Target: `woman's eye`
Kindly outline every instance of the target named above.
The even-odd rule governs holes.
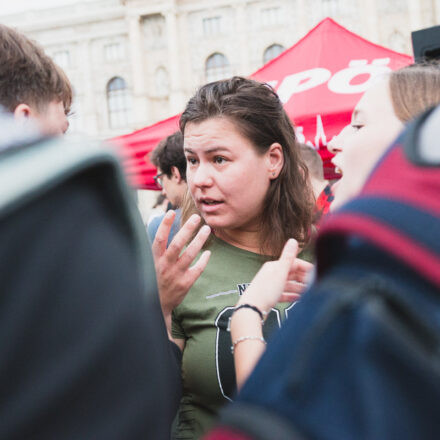
[[[191,165],[195,165],[197,161],[196,160],[196,159],[191,157],[187,157],[187,162]]]
[[[356,124],[351,124],[351,127],[355,130],[357,131],[358,130],[362,128],[363,126],[364,125]]]
[[[226,159],[225,158],[220,156],[217,156],[214,158],[214,162],[217,164],[222,164],[226,162]]]

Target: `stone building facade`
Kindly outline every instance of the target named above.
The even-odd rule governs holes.
[[[73,84],[75,96],[70,130],[106,138],[135,130],[180,112],[185,102],[198,86],[208,81],[236,74],[249,75],[283,50],[294,44],[324,17],[329,16],[347,28],[374,42],[405,53],[411,53],[410,31],[434,25],[440,22],[440,0],[94,0],[90,2],[6,16],[0,16],[2,22],[17,28],[39,42],[67,73]]]

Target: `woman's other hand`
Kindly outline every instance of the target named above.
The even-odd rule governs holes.
[[[290,239],[286,244],[279,259],[265,263],[257,274],[240,299],[237,305],[248,303],[256,306],[262,311],[268,312],[277,302],[292,302],[298,300],[305,289],[309,275],[314,266],[310,263],[300,259],[296,258],[298,251],[298,244],[296,240]]]
[[[207,224],[201,228],[194,239],[190,241],[191,237],[199,225],[201,220],[200,216],[193,214],[175,236],[167,248],[168,237],[175,217],[175,211],[168,211],[158,229],[152,248],[155,265],[159,296],[162,310],[169,335],[171,331],[171,314],[174,308],[180,304],[189,290],[204,270],[210,257],[210,251],[203,252],[197,262],[191,266],[210,234],[211,230]],[[188,246],[183,250],[188,243]]]

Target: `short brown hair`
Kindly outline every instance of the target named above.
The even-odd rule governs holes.
[[[198,123],[214,117],[225,117],[234,123],[243,136],[250,140],[258,154],[264,154],[273,143],[279,143],[283,149],[284,163],[278,178],[272,180],[264,202],[261,223],[261,253],[275,257],[279,256],[286,241],[293,236],[302,246],[308,241],[311,229],[314,201],[309,181],[307,168],[301,159],[293,126],[278,96],[270,86],[256,81],[239,77],[215,82],[202,86],[189,101],[180,119],[180,128],[184,135],[187,123]],[[191,197],[187,197],[183,209],[182,220],[187,219],[196,209]]]
[[[404,124],[429,108],[434,106],[440,103],[440,65],[438,61],[430,61],[413,64],[392,72],[390,74],[389,84],[392,102],[395,114]]]
[[[72,99],[72,90],[69,80],[61,68],[54,63],[50,57],[46,55],[40,46],[15,30],[4,25],[0,24],[0,104],[12,113],[19,104],[25,103],[41,111],[51,102],[55,100],[63,103],[66,115],[70,110]]]
[[[154,166],[160,168],[161,172],[165,173],[170,178],[172,174],[172,167],[176,166],[183,180],[186,180],[186,159],[183,147],[183,137],[182,132],[178,131],[162,140],[153,151],[150,158],[151,161]]]

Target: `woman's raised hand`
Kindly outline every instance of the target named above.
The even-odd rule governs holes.
[[[262,311],[268,312],[277,302],[292,302],[298,300],[306,287],[306,282],[314,265],[301,259],[296,258],[298,251],[298,244],[296,240],[290,239],[286,244],[279,259],[274,261],[266,262],[259,271],[240,299],[237,305],[248,303],[256,306]]]
[[[171,323],[171,314],[174,308],[180,304],[189,290],[204,270],[210,257],[210,251],[203,252],[197,262],[191,266],[210,234],[211,230],[209,226],[205,225],[198,232],[194,239],[190,241],[193,234],[199,225],[201,220],[200,216],[193,214],[175,236],[167,248],[168,239],[175,216],[175,211],[168,211],[158,229],[152,247],[160,301],[168,332],[170,333]],[[183,250],[188,243],[188,246]]]

